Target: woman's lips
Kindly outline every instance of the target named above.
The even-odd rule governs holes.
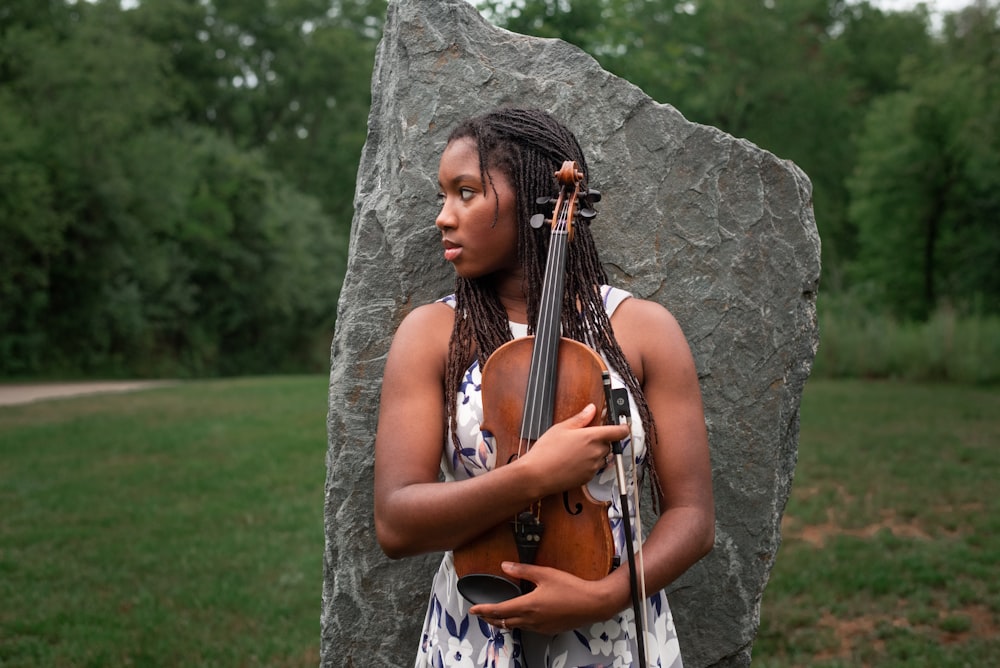
[[[452,262],[456,260],[462,252],[462,247],[451,242],[446,241],[443,242],[444,248],[444,257],[446,261]]]

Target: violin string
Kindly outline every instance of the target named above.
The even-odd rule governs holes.
[[[549,370],[554,366],[553,353],[554,344],[558,344],[558,333],[553,334],[559,321],[558,312],[559,304],[555,302],[557,289],[560,282],[560,274],[564,271],[565,253],[565,220],[566,216],[565,187],[560,191],[553,213],[553,223],[550,238],[548,268],[556,264],[560,271],[546,271],[543,277],[541,301],[544,306],[540,311],[538,326],[535,333],[535,345],[540,345],[535,359],[546,364],[533,365],[533,372],[529,379],[529,386],[527,398],[532,399],[525,408],[523,427],[528,427],[521,434],[541,436],[541,430],[552,425],[543,424],[546,413],[551,414],[550,406],[554,400],[554,396],[541,396],[541,390],[546,387],[552,392],[552,382],[545,383],[546,375],[534,373],[535,369]],[[557,263],[552,260],[563,260]]]
[[[552,234],[551,249],[559,271],[553,271],[551,277],[546,277],[546,283],[542,293],[548,293],[548,299],[551,306],[549,313],[544,339],[542,343],[542,357],[546,362],[540,367],[545,369],[549,377],[546,385],[550,394],[544,398],[545,406],[541,407],[541,414],[536,417],[540,423],[544,421],[543,414],[550,416],[548,420],[549,424],[538,424],[540,434],[542,430],[551,427],[552,417],[552,407],[555,401],[554,392],[555,369],[559,340],[559,331],[558,304],[555,303],[558,286],[564,263],[566,238],[564,221],[560,220],[559,224]],[[538,508],[538,513],[541,514],[541,502],[539,499]]]
[[[539,325],[535,333],[535,345],[539,346],[537,357],[538,365],[532,364],[532,372],[529,376],[529,389],[526,397],[531,400],[526,402],[522,428],[522,436],[540,436],[544,430],[552,426],[552,407],[554,403],[554,385],[559,337],[559,305],[556,299],[565,269],[567,212],[565,187],[560,192],[553,215],[553,224],[550,238],[548,267],[556,270],[547,271],[543,277]],[[541,518],[541,499],[533,503],[536,520]],[[548,393],[542,395],[542,389],[547,389]]]

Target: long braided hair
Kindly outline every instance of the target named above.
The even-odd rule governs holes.
[[[502,109],[466,120],[454,129],[448,140],[471,139],[477,146],[484,191],[490,178],[488,169],[497,169],[507,176],[515,190],[518,227],[518,258],[523,269],[529,333],[533,333],[537,323],[550,234],[546,227],[536,230],[527,222],[538,210],[537,198],[553,195],[559,189],[554,175],[566,160],[574,160],[587,179],[588,170],[583,152],[572,132],[546,112],[538,109]],[[647,439],[655,436],[653,419],[638,381],[614,336],[599,288],[608,281],[588,225],[579,224],[574,227],[574,237],[568,248],[561,320],[562,335],[589,345],[599,352],[622,378],[636,401]],[[507,315],[489,279],[468,279],[457,277],[454,327],[450,339],[445,382],[446,411],[454,442],[458,446],[456,407],[454,398],[473,359],[477,358],[481,366],[498,347],[512,339]]]

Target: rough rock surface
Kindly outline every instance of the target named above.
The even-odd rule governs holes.
[[[759,603],[780,543],[780,523],[796,463],[799,403],[818,343],[815,302],[819,271],[819,240],[811,209],[811,183],[795,165],[716,129],[688,122],[675,108],[654,102],[638,88],[606,72],[584,52],[561,41],[524,37],[488,25],[465,0],[401,0],[391,3],[375,65],[368,136],[359,169],[348,268],[340,300],[332,351],[325,515],[326,547],[323,593],[321,661],[323,666],[411,666],[437,554],[391,562],[375,543],[372,515],[372,452],[381,374],[392,334],[407,310],[451,292],[453,278],[434,228],[437,162],[449,130],[463,117],[504,105],[545,107],[575,130],[591,162],[591,185],[605,194],[593,229],[615,284],[667,306],[677,317],[690,341],[700,376],[711,446],[717,507],[716,549],[669,588],[687,666],[746,666],[759,624]]]

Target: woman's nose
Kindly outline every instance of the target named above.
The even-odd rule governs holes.
[[[455,226],[455,218],[450,206],[447,198],[445,198],[442,203],[435,221],[435,224],[438,229],[443,230],[447,228],[451,228]]]

